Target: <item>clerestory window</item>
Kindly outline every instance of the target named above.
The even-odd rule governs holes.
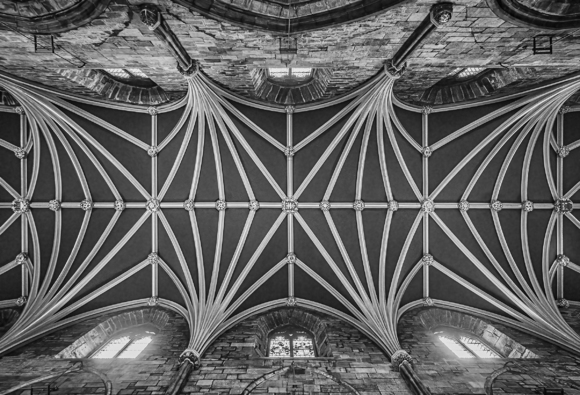
[[[466,359],[473,358],[501,358],[501,356],[479,340],[469,337],[461,335],[454,336],[452,335],[440,335],[439,338],[458,358]]]
[[[268,77],[277,82],[288,83],[296,83],[308,81],[312,76],[312,68],[268,68]]]
[[[127,359],[133,359],[140,355],[143,350],[148,346],[155,334],[154,332],[146,331],[144,332],[130,332],[117,336],[110,340],[92,355],[91,358],[98,359],[112,358]]]
[[[452,71],[449,75],[449,77],[453,77],[456,80],[464,80],[477,75],[481,73],[487,69],[484,67],[468,67],[466,68],[457,68]]]
[[[152,87],[157,85],[143,72],[139,69],[102,69],[102,71],[109,75],[112,78],[117,81],[131,85],[142,87]]]
[[[289,358],[294,358],[315,357],[315,347],[313,337],[310,333],[300,328],[293,326],[288,326],[274,332],[269,336],[268,357]]]

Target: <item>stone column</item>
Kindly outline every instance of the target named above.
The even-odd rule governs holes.
[[[438,27],[447,23],[452,18],[453,5],[450,3],[439,3],[432,6],[429,14],[399,49],[390,61],[387,67],[395,70],[399,70],[404,67],[405,62],[414,52],[418,48],[422,41],[426,38]]]

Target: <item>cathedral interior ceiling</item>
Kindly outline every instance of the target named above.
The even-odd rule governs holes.
[[[383,72],[363,88],[322,105],[298,107],[266,106],[232,96],[199,71],[184,79],[189,89],[183,100],[152,108],[91,101],[38,88],[2,73],[0,83],[19,103],[20,107],[2,107],[0,149],[0,240],[1,306],[24,306],[21,319],[0,342],[0,352],[74,320],[117,309],[158,304],[184,314],[191,329],[190,348],[201,354],[221,331],[243,318],[263,309],[296,305],[333,314],[359,327],[391,355],[400,348],[395,327],[399,316],[410,308],[429,305],[455,309],[501,321],[536,334],[569,349],[580,351],[580,337],[564,323],[558,308],[579,300],[580,245],[579,192],[580,141],[576,132],[580,110],[562,106],[580,86],[578,74],[521,95],[456,107],[411,107],[398,101],[392,92],[398,77]]]
[[[189,345],[183,355],[197,360],[220,333],[250,315],[282,306],[297,306],[329,313],[358,327],[392,357],[396,368],[409,357],[399,344],[396,321],[408,310],[426,305],[454,309],[522,329],[570,350],[580,353],[580,336],[567,325],[558,310],[580,301],[580,216],[580,156],[578,48],[574,41],[580,23],[578,9],[565,0],[541,3],[528,0],[463,0],[448,4],[420,0],[394,1],[299,0],[291,5],[281,0],[159,0],[150,5],[140,0],[43,1],[39,2],[0,1],[0,122],[0,307],[21,308],[20,318],[0,341],[0,354],[79,319],[130,308],[161,306],[183,314],[190,327]],[[301,102],[274,95],[268,68],[313,68],[309,88]],[[112,69],[135,70],[147,84],[134,89],[130,81],[116,80]],[[551,54],[533,54],[534,37],[548,33],[553,43]],[[297,43],[296,55],[281,54],[281,36],[290,33]],[[34,32],[44,44],[54,39],[54,51],[35,51]],[[458,71],[472,66],[485,70],[464,80],[456,76]],[[450,20],[441,22],[439,10],[448,7]]]

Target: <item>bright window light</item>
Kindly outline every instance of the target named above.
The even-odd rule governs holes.
[[[302,80],[311,77],[313,68],[269,68],[268,73],[271,78],[278,79],[293,79]]]
[[[116,338],[110,341],[96,353],[91,357],[98,359],[112,358],[133,359],[140,355],[140,354],[148,345],[152,340],[152,336],[140,335],[128,335]]]
[[[129,80],[132,78],[148,79],[149,78],[144,72],[139,69],[103,69],[104,71],[112,76],[122,80]]]
[[[289,72],[290,69],[284,68],[269,68],[268,71],[270,76],[274,78],[282,78],[287,77],[290,75]]]
[[[146,74],[139,69],[126,69],[128,72],[135,76],[142,78],[149,78]]]
[[[464,346],[456,340],[442,336],[439,336],[439,338],[458,358],[476,358],[473,354],[466,350]]]
[[[300,78],[306,78],[310,76],[312,72],[312,69],[310,68],[293,68],[289,70],[291,71],[291,75]]]
[[[148,337],[143,337],[134,341],[119,354],[118,358],[125,359],[133,359],[137,357],[147,346],[152,340],[152,336],[146,336]]]
[[[482,67],[469,67],[465,68],[457,68],[452,71],[449,75],[449,76],[453,76],[458,79],[465,79],[476,75],[486,70],[486,68]]]
[[[123,79],[129,79],[131,76],[128,72],[123,69],[104,69],[107,73],[115,77],[117,77]]]
[[[479,341],[474,339],[462,336],[460,339],[461,343],[465,345],[468,348],[476,355],[480,358],[500,358],[500,356],[494,352],[488,347]]]
[[[129,336],[125,336],[112,340],[97,352],[92,358],[98,359],[109,358],[114,358],[131,340]]]

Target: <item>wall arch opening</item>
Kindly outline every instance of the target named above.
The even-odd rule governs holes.
[[[259,317],[256,321],[256,350],[258,354],[264,357],[269,355],[270,340],[272,335],[284,330],[284,328],[295,328],[294,330],[308,334],[312,336],[312,350],[315,356],[322,357],[332,357],[332,351],[328,339],[326,324],[316,315],[310,312],[301,309],[291,308],[286,308],[267,313]],[[299,336],[304,334],[297,333]]]
[[[141,309],[125,312],[107,319],[79,338],[54,357],[68,359],[94,357],[94,355],[108,345],[114,340],[124,338],[123,343],[114,345],[107,355],[114,351],[114,356],[108,356],[109,359],[119,355],[133,344],[138,345],[137,340],[145,338],[150,335],[146,332],[156,333],[165,327],[170,318],[168,313],[162,309],[154,308]]]
[[[539,358],[536,354],[511,338],[499,330],[489,323],[480,319],[463,313],[441,309],[434,308],[422,311],[419,315],[419,319],[421,323],[426,329],[435,334],[451,340],[457,346],[476,356],[477,352],[475,350],[479,348],[481,355],[490,354],[485,350],[487,349],[501,358]],[[474,341],[474,344],[468,344],[469,341]]]

